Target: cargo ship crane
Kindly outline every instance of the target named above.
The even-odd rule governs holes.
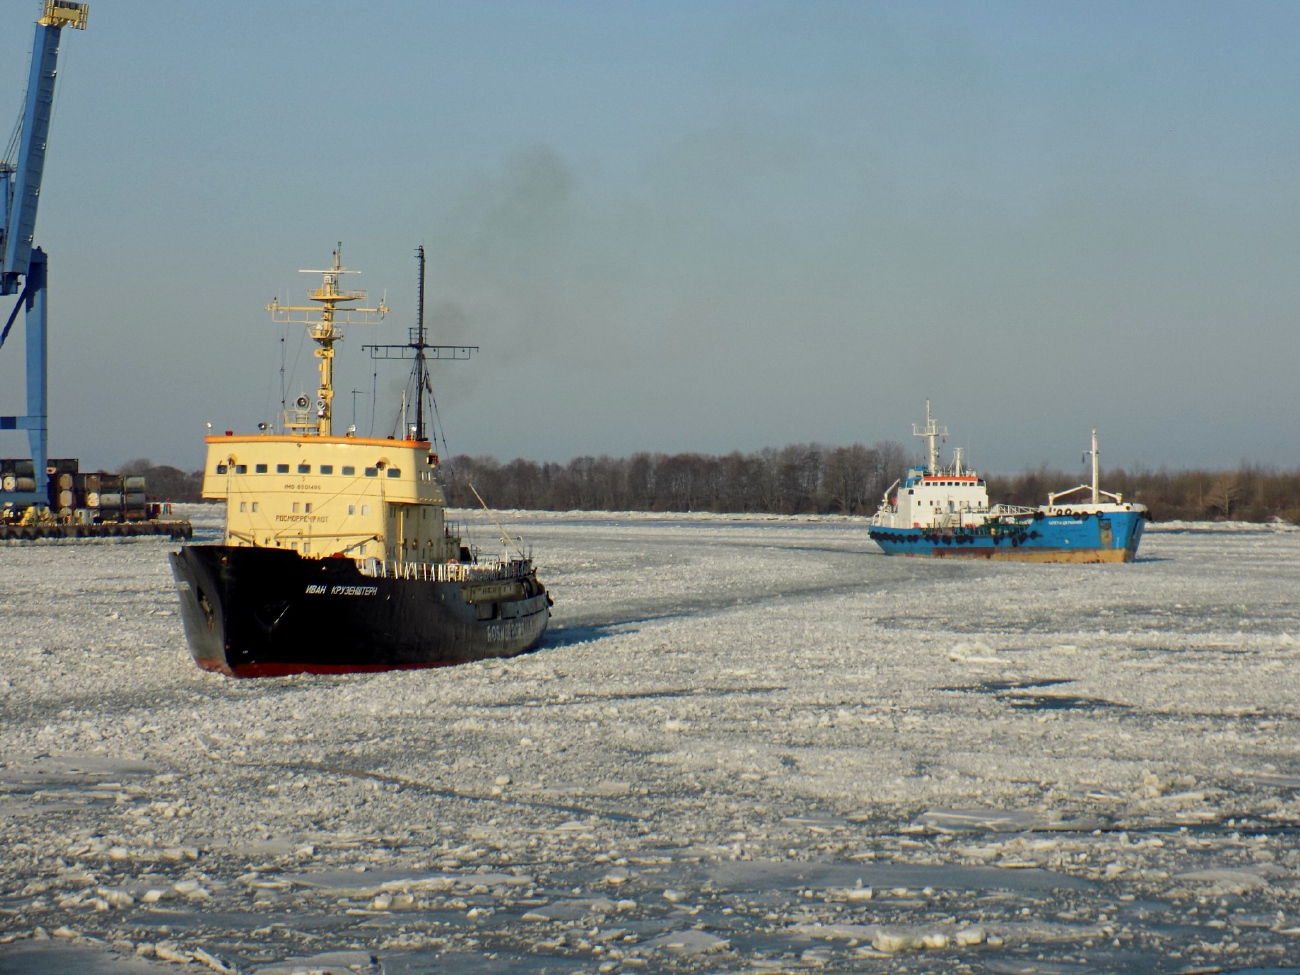
[[[28,504],[45,503],[48,497],[46,467],[48,456],[47,356],[47,262],[45,252],[34,245],[34,232],[53,104],[59,43],[63,27],[85,30],[89,4],[62,0],[44,0],[42,14],[36,25],[26,97],[19,125],[16,155],[0,159],[0,295],[19,295],[0,333],[0,348],[5,342],[21,308],[25,313],[27,414],[23,416],[0,416],[0,430],[27,430],[36,485],[34,491],[7,495],[6,500]]]

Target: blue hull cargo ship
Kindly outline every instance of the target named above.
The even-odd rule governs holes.
[[[937,440],[947,434],[934,423],[927,400],[925,428],[914,427],[914,435],[928,440],[928,465],[910,468],[905,477],[891,485],[872,520],[869,535],[889,555],[1064,563],[1133,562],[1149,512],[1144,505],[1123,501],[1122,496],[1100,489],[1096,430],[1092,436],[1092,483],[1048,495],[1048,504],[1033,508],[1002,504],[990,505],[985,480],[963,466],[960,447],[954,450],[953,464],[945,468],[939,464]]]

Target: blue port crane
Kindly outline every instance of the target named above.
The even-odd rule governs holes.
[[[5,342],[21,308],[25,313],[27,415],[0,417],[0,430],[27,430],[35,478],[35,492],[7,494],[5,499],[20,504],[45,503],[47,498],[48,422],[47,383],[47,262],[45,252],[34,245],[34,232],[53,104],[59,43],[64,26],[85,30],[89,4],[64,0],[43,0],[43,12],[36,25],[26,97],[16,136],[16,155],[12,146],[0,162],[0,295],[19,295],[0,333],[0,348]]]

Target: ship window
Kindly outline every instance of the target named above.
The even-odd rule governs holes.
[[[343,476],[347,476],[350,477],[355,476],[355,467],[351,466],[343,466],[341,470]]]
[[[235,466],[235,474],[245,474],[247,471],[247,465],[239,464]]]
[[[333,465],[321,465],[319,469],[319,473],[323,475],[332,475],[334,471]]]
[[[311,513],[312,509],[312,503],[308,502],[304,504],[304,513]]]
[[[297,502],[292,502],[292,513],[298,513],[300,509],[300,504]]]
[[[255,513],[259,511],[259,502],[253,501],[251,504],[251,511]]]
[[[378,469],[375,467],[367,467],[364,472],[366,477],[378,477]]]
[[[289,464],[276,464],[276,469],[277,473],[289,473]]]
[[[349,516],[355,515],[356,511],[356,505],[349,504],[347,512]]]
[[[223,464],[218,464],[216,468],[216,474],[226,474],[228,470],[227,465]]]
[[[246,502],[241,501],[239,504],[239,510],[241,513],[246,511]]]
[[[397,478],[401,476],[401,468],[389,467],[387,470],[387,477],[392,478]]]
[[[302,549],[303,553],[309,553],[311,549],[310,548],[310,542],[304,541]]]
[[[361,508],[361,512],[363,516],[368,516],[370,513],[370,506],[364,503]]]
[[[268,472],[268,464],[256,464],[255,467],[255,473],[263,474]]]
[[[306,464],[300,463],[297,468],[297,472],[300,474],[309,474],[311,470],[310,464]]]

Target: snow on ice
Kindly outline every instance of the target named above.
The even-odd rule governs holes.
[[[1059,566],[933,562],[880,557],[859,519],[510,513],[511,530],[532,543],[557,612],[543,649],[527,656],[442,670],[236,682],[197,670],[184,645],[163,541],[35,545],[0,548],[0,972],[410,972],[1027,971],[1167,972],[1300,965],[1300,532],[1277,526],[1153,525],[1135,565]],[[485,547],[496,537],[487,521],[465,513]],[[218,528],[210,509],[195,509],[209,538]]]

